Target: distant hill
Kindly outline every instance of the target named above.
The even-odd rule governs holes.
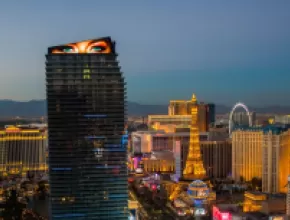
[[[10,100],[0,100],[0,116],[1,118],[6,117],[12,117],[16,116],[27,117],[38,117],[46,115],[46,101],[44,100],[33,100],[25,102],[16,101]]]
[[[0,100],[0,118],[7,117],[13,117],[17,116],[24,117],[38,117],[46,115],[46,100],[33,100],[25,102],[16,101],[10,100]],[[128,115],[144,116],[150,114],[167,114],[168,110],[168,105],[151,105],[141,104],[134,102],[128,101]],[[269,106],[261,108],[255,108],[249,107],[250,111],[255,111],[258,113],[267,113],[286,114],[290,114],[290,106]],[[216,105],[216,114],[222,114],[230,112],[231,108],[223,105]]]

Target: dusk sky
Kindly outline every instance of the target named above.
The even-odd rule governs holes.
[[[121,66],[127,80],[128,100],[149,104],[165,104],[171,99],[190,99],[192,93],[196,93],[198,99],[219,104],[233,105],[235,102],[242,101],[251,106],[272,105],[290,105],[290,0],[272,0],[218,1],[167,0],[159,1],[154,0],[138,1],[129,0],[101,1],[92,0],[72,1],[57,0],[41,1],[33,0],[27,1],[8,0],[0,3],[0,40],[1,44],[0,57],[0,99],[28,100],[45,98],[45,55],[48,46],[106,36],[111,36],[117,43],[117,49]]]

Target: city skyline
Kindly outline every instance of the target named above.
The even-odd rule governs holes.
[[[55,220],[64,219],[87,220],[214,219],[218,220],[243,219],[290,219],[290,99],[287,95],[290,91],[290,28],[290,1],[282,0],[277,3],[270,0],[231,2],[224,0],[212,3],[192,1],[122,1],[118,0],[100,1],[89,0],[77,1],[56,1],[40,2],[35,0],[26,2],[0,2],[1,49],[0,54],[0,126],[0,219],[18,219]]]
[[[201,100],[223,104],[230,106],[238,101],[242,101],[251,106],[270,105],[283,105],[287,106],[290,100],[285,94],[290,90],[288,86],[290,67],[289,61],[290,37],[290,31],[288,27],[290,3],[285,1],[275,3],[268,1],[233,3],[223,2],[210,4],[186,2],[181,5],[173,1],[167,1],[166,3],[149,1],[145,3],[128,2],[122,5],[116,1],[98,3],[91,1],[70,5],[56,1],[42,3],[36,2],[30,3],[0,3],[0,10],[1,17],[0,22],[2,29],[0,39],[3,43],[2,47],[0,71],[5,80],[1,80],[0,89],[1,94],[0,99],[27,100],[45,98],[43,66],[45,49],[52,45],[109,35],[117,40],[117,51],[121,53],[122,71],[126,74],[128,85],[128,100],[144,104],[164,104],[171,99],[188,99],[192,92],[196,93]]]

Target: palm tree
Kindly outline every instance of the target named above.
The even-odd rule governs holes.
[[[240,182],[243,183],[244,181],[244,177],[242,176],[240,176]]]
[[[48,182],[43,180],[39,182],[38,183],[38,190],[40,197],[40,199],[44,200],[47,194],[47,190],[45,184]]]
[[[14,189],[10,191],[10,197],[7,199],[3,213],[3,218],[9,220],[21,220],[22,218],[21,216],[24,209],[25,209],[26,205],[22,203],[18,202],[17,197],[16,189],[15,191]]]
[[[253,177],[251,181],[252,188],[255,190],[257,190],[262,187],[262,180],[261,179],[257,177]]]

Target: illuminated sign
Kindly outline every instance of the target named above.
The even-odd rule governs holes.
[[[15,133],[20,132],[20,129],[16,127],[11,127],[13,126],[9,127],[8,127],[5,129],[6,133]]]
[[[137,169],[138,167],[138,165],[140,161],[140,159],[136,157],[133,158],[134,165],[134,169]]]
[[[275,121],[273,118],[269,118],[268,122],[269,120],[269,124],[274,124],[274,120]]]
[[[78,42],[72,43],[51,47],[48,49],[48,53],[51,54],[98,54],[102,54],[115,53],[115,44],[111,39],[110,37],[104,37],[106,38],[95,39]]]
[[[213,219],[216,220],[232,220],[232,215],[228,212],[221,212],[215,205],[213,208]]]

